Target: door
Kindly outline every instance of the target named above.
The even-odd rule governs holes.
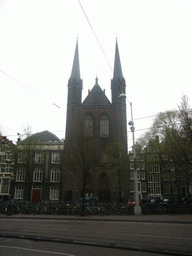
[[[33,189],[32,192],[32,202],[38,203],[39,201],[40,203],[41,197],[41,189]]]

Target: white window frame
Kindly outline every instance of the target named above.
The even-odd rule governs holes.
[[[148,184],[148,194],[153,195],[154,195],[154,184]]]
[[[26,163],[26,153],[20,152],[18,154],[18,163]]]
[[[161,184],[155,184],[155,193],[156,195],[160,195],[161,193]]]
[[[50,182],[60,182],[60,170],[57,168],[53,168],[52,170],[51,168]]]
[[[18,170],[17,168],[16,175],[16,181],[19,182],[24,182],[25,180],[25,169],[23,168],[19,168]]]
[[[60,153],[56,152],[53,152],[52,154],[51,163],[54,164],[60,164]]]
[[[156,174],[155,177],[155,183],[160,183],[161,181],[160,174]]]
[[[50,200],[59,200],[59,187],[57,186],[51,186],[50,189],[50,198],[49,196]]]
[[[153,183],[154,182],[154,178],[153,174],[149,174],[151,175],[148,175],[148,183]]]
[[[20,185],[16,185],[18,186],[15,186],[15,191],[14,198],[17,199],[23,199],[24,197],[24,186]]]
[[[35,163],[42,164],[43,163],[44,159],[43,153],[35,153]]]
[[[35,168],[34,172],[33,173],[33,182],[42,182],[43,176],[43,172],[42,168],[37,168],[39,167]]]
[[[158,164],[154,164],[153,170],[154,168],[154,173],[160,173],[160,165]]]
[[[10,173],[10,172],[12,168],[11,164],[9,163],[8,162],[5,166],[5,173]]]

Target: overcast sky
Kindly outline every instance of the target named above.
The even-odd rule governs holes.
[[[95,85],[95,76],[98,76],[100,87],[106,90],[107,97],[111,100],[111,94],[110,85],[113,73],[116,37],[118,41],[123,74],[126,81],[127,99],[127,121],[130,121],[130,102],[132,102],[136,131],[136,140],[141,133],[147,131],[142,129],[149,128],[152,122],[152,118],[143,118],[155,115],[161,111],[176,109],[183,94],[188,95],[190,106],[192,103],[192,0],[140,0],[67,0],[0,0],[0,89],[1,94],[0,105],[1,112],[0,125],[1,133],[16,142],[17,133],[23,133],[23,129],[28,125],[32,128],[33,133],[49,130],[61,138],[65,137],[66,110],[67,100],[67,85],[71,72],[77,37],[79,42],[80,70],[83,81],[83,100],[86,96],[88,91]],[[132,144],[131,132],[128,132],[129,148]],[[96,35],[102,48],[102,51],[95,36]],[[95,33],[91,30],[90,23]],[[89,20],[85,16],[85,12]]]

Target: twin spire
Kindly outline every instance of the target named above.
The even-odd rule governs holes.
[[[79,59],[79,55],[78,44],[78,40],[77,40],[75,52],[73,64],[71,75],[71,79],[72,78],[80,79],[80,72]]]
[[[77,40],[75,52],[73,63],[71,75],[70,79],[76,78],[76,80],[82,79],[80,77],[80,71],[79,58],[78,41],[79,40]],[[122,78],[123,78],[122,70],[121,65],[120,57],[119,53],[118,44],[116,40],[115,58],[114,66],[113,79]]]

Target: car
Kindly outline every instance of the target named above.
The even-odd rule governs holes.
[[[128,201],[128,205],[131,206],[135,206],[135,201],[132,199],[131,199]]]
[[[169,198],[164,198],[161,203],[163,205],[167,205],[174,202],[173,201],[173,200]]]
[[[98,197],[85,197],[85,205],[94,205],[98,203],[99,201]],[[76,205],[82,205],[83,198],[82,197],[77,200],[75,202]]]

